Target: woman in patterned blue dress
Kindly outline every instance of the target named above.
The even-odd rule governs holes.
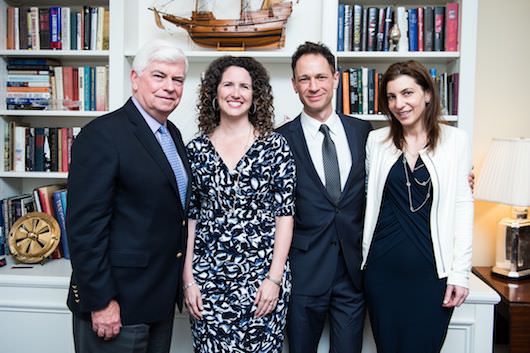
[[[292,236],[294,206],[295,166],[289,147],[283,137],[273,131],[273,106],[268,74],[261,64],[252,58],[224,56],[211,63],[202,82],[198,106],[200,135],[187,145],[192,172],[192,192],[189,216],[187,254],[183,273],[185,301],[190,313],[194,350],[201,353],[240,352],[281,352],[290,290],[290,273],[287,258]]]

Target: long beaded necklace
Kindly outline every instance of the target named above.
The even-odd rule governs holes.
[[[405,175],[406,179],[406,183],[408,194],[409,207],[410,211],[414,213],[420,210],[427,202],[431,195],[432,181],[430,175],[427,180],[423,181],[419,181],[416,177],[413,178],[415,182],[419,185],[423,187],[427,186],[428,188],[426,196],[422,203],[418,207],[414,207],[413,204],[410,179],[408,171],[406,158],[405,155],[405,151],[403,151],[402,158]],[[415,171],[425,166],[422,164],[413,170]]]
[[[233,197],[230,194],[229,200],[231,204],[227,210],[222,201],[221,173],[220,168],[223,162],[219,153],[217,153],[217,162],[215,172],[219,179],[218,183],[216,185],[216,191],[219,204],[223,211],[230,216],[234,214],[237,201],[241,196],[240,193],[240,177],[243,170],[238,170],[239,161],[244,158],[247,152],[250,147],[254,130],[251,124],[248,135],[246,143],[243,148],[244,153],[234,168],[234,172],[236,173],[235,180],[233,187],[235,197]],[[230,171],[227,166],[228,175],[232,177],[233,175]]]

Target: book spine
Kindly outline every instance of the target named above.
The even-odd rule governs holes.
[[[39,17],[40,39],[40,49],[51,49],[50,34],[50,15],[49,8],[39,8]]]
[[[393,9],[391,6],[387,6],[385,10],[385,28],[384,32],[383,49],[385,51],[389,51],[390,42],[389,41],[390,29],[392,28],[393,22]]]
[[[344,70],[342,73],[342,89],[343,97],[342,95],[343,105],[343,114],[348,115],[350,114],[350,107],[349,86],[349,74],[348,70]]]
[[[459,12],[458,7],[458,3],[453,2],[446,5],[446,22],[445,31],[446,29],[445,36],[445,51],[458,51],[458,14]]]
[[[401,35],[398,44],[398,52],[408,52],[409,48],[408,47],[408,29],[407,12],[404,7],[396,7],[396,19]]]
[[[344,12],[345,10],[344,17],[344,50],[347,51],[351,51],[352,49],[352,28],[353,24],[352,15],[352,6],[350,5],[345,5]]]
[[[444,24],[445,8],[441,6],[436,6],[434,9],[434,51],[444,51]]]
[[[418,24],[417,9],[415,8],[412,8],[408,9],[408,22],[409,51],[418,51]]]
[[[377,32],[377,39],[376,50],[379,51],[383,51],[384,43],[383,44],[384,39],[385,23],[385,8],[380,8],[379,11],[378,23]]]
[[[362,25],[363,9],[361,5],[357,4],[353,6],[353,24],[352,31],[353,51],[361,51],[362,47],[361,43],[362,37]]]
[[[372,7],[371,6],[368,10],[368,23],[367,46],[367,51],[374,51],[376,50],[377,42],[377,35],[378,13],[378,8]]]
[[[339,4],[338,9],[338,16],[337,21],[338,25],[337,32],[337,51],[344,51],[344,15],[345,17],[344,11],[345,5],[343,4]]]
[[[65,211],[62,204],[61,197],[61,193],[65,191],[57,191],[53,193],[53,199],[54,209],[57,221],[59,225],[61,235],[60,236],[60,242],[63,255],[64,259],[69,259],[70,255],[67,236],[66,229]]]
[[[418,36],[418,51],[424,51],[424,9],[423,7],[419,7],[418,9],[417,7],[418,32],[417,30]]]
[[[433,51],[434,45],[433,46],[434,36],[434,7],[424,7],[424,51]]]

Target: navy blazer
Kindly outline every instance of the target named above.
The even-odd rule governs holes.
[[[330,289],[342,249],[348,272],[354,284],[358,289],[362,288],[360,269],[361,259],[361,244],[365,205],[365,145],[368,134],[372,129],[370,122],[344,116],[339,114],[349,144],[352,161],[352,167],[339,201],[335,204],[320,179],[312,162],[302,128],[300,116],[277,129],[287,140],[295,159],[297,172],[295,224],[290,256],[293,284],[293,293],[304,295],[321,295]]]
[[[174,174],[158,141],[130,98],[125,105],[119,109],[92,121],[84,127],[72,146],[72,159],[68,181],[67,232],[73,269],[67,304],[72,312],[86,319],[90,318],[90,312],[104,308],[112,298],[120,304],[122,324],[147,323],[167,319],[173,311],[176,301],[181,309],[182,301],[181,276],[186,245],[186,211],[182,207]],[[180,132],[169,120],[167,125],[189,177],[190,169]]]

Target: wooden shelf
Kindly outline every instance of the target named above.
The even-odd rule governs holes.
[[[3,109],[5,110],[0,110],[0,116],[13,116],[36,117],[85,117],[89,118],[98,117],[107,113],[107,111],[83,111],[61,110],[7,110]]]
[[[0,50],[0,56],[9,57],[41,57],[74,58],[82,58],[105,59],[109,59],[109,51],[107,50],[100,51],[92,50]]]

